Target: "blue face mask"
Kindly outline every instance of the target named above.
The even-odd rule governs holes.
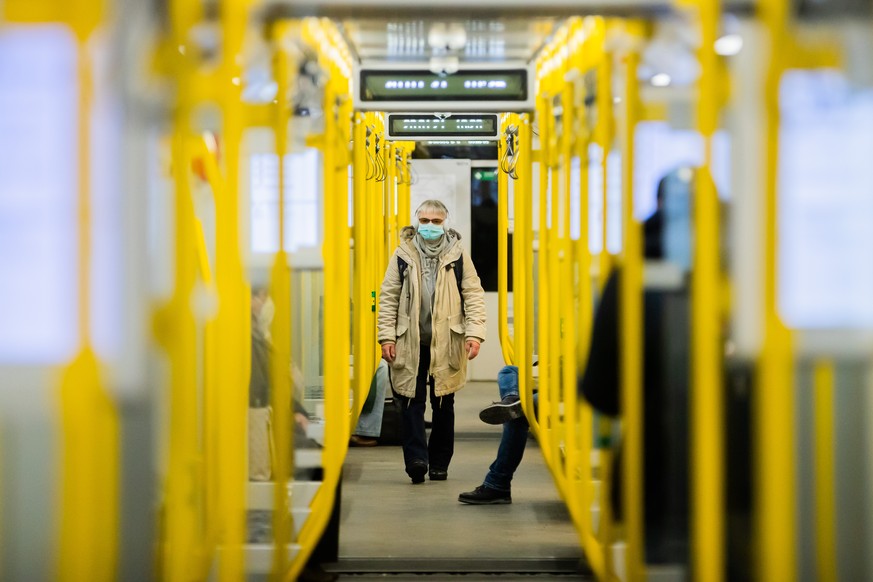
[[[444,233],[444,227],[441,225],[433,225],[435,224],[421,224],[418,228],[418,232],[424,240],[430,241],[439,239]]]

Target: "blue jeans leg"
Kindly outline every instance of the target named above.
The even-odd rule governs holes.
[[[504,366],[499,372],[497,378],[500,397],[501,400],[509,395],[519,396],[519,389],[518,370],[517,366]]]
[[[398,395],[398,399],[402,407],[402,417],[401,432],[403,455],[406,468],[414,460],[428,461],[428,448],[427,444],[424,418],[428,393],[433,390],[432,383],[428,373],[430,362],[430,346],[422,345],[420,351],[420,359],[416,383],[416,393],[413,399]]]
[[[490,467],[483,484],[488,487],[503,492],[509,492],[511,488],[511,480],[523,457],[528,435],[529,425],[526,418],[519,418],[508,422],[504,423],[502,436],[496,458]],[[498,383],[502,398],[510,394],[518,394],[518,375],[517,368],[513,366],[505,366],[498,376]],[[534,393],[533,401],[535,412],[538,407],[538,394]],[[507,381],[514,373],[514,393],[512,383]],[[502,378],[506,382],[501,382]]]

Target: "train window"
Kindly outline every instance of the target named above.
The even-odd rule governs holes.
[[[62,27],[7,28],[0,37],[0,174],[0,299],[0,364],[49,364],[69,360],[77,346],[77,216],[76,212],[77,136],[77,109],[78,89],[76,71],[77,51],[74,36]]]
[[[597,144],[592,143],[589,148],[589,250],[594,254],[600,253],[603,248],[603,234],[604,224],[603,197],[604,179],[607,179],[607,250],[614,255],[622,250],[622,215],[621,157],[619,152],[614,150],[608,154],[606,162],[606,177],[603,170],[603,149]]]
[[[497,275],[498,255],[497,251],[498,223],[498,210],[497,167],[481,167],[473,166],[471,170],[471,256],[479,275],[483,287],[486,292],[496,292],[498,282]],[[512,239],[510,235],[509,241],[508,264],[509,291],[512,291]]]
[[[703,143],[701,135],[693,130],[677,129],[662,121],[653,121],[638,123],[635,134],[634,187],[634,207],[635,215],[638,220],[644,220],[653,213],[657,205],[656,196],[659,182],[666,175],[679,167],[699,167],[703,161]],[[729,137],[725,131],[719,130],[713,137],[713,176],[720,199],[728,199],[730,186]]]
[[[873,150],[873,89],[853,87],[839,72],[829,70],[796,70],[785,73],[780,88],[781,125],[778,176],[779,210],[779,310],[788,324],[797,328],[873,328],[873,263],[869,260],[873,253],[873,171],[869,161],[869,152]]]
[[[286,250],[292,252],[304,247],[316,247],[319,243],[319,210],[318,201],[320,166],[317,150],[308,150],[304,152],[285,155],[285,193],[286,215],[285,242]],[[253,253],[273,253],[278,251],[278,198],[276,194],[278,179],[277,155],[268,153],[252,154],[250,159],[251,213],[251,245]]]

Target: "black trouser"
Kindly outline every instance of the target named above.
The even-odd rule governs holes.
[[[428,371],[430,366],[430,345],[422,345],[420,349],[420,359],[416,381],[416,390],[415,397],[411,399],[398,395],[399,402],[402,406],[402,444],[405,464],[407,468],[413,460],[422,460],[428,463],[431,470],[447,470],[453,454],[454,438],[454,394],[436,397],[433,378],[429,377]],[[429,442],[426,436],[424,414],[429,393],[432,412],[432,427]]]

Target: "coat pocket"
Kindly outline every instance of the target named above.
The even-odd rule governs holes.
[[[398,314],[395,334],[396,338],[395,343],[395,360],[391,367],[397,369],[402,369],[406,366],[406,361],[409,356],[409,317],[406,315]]]
[[[460,370],[466,358],[466,355],[464,347],[465,343],[465,323],[462,315],[456,315],[449,318],[450,338],[450,351],[449,349],[450,358],[449,365],[451,369]]]

